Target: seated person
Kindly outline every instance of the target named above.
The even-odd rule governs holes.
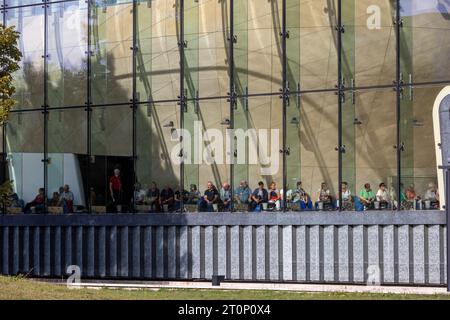
[[[222,205],[222,209],[227,211],[231,210],[231,188],[229,184],[225,182],[220,190],[220,200]]]
[[[180,191],[180,187],[178,186],[174,194],[174,201],[175,199],[174,206],[174,210],[176,211],[181,210],[181,202],[185,203],[187,202],[189,197],[189,193],[187,190],[183,189],[182,195]]]
[[[17,194],[18,193],[14,193],[9,197],[10,202],[10,206],[12,207],[19,208],[24,208],[24,201],[20,199],[19,198]]]
[[[251,199],[249,205],[249,211],[255,211],[258,205],[262,205],[262,203],[267,203],[268,201],[268,191],[264,188],[264,184],[261,180],[258,183],[258,188],[255,189],[252,194],[250,198]]]
[[[155,182],[153,181],[152,180],[150,187],[146,193],[144,203],[150,206],[150,210],[152,211],[159,212],[160,210],[160,193]]]
[[[268,192],[268,199],[269,207],[275,207],[275,208],[278,212],[281,208],[281,196],[279,191],[276,186],[276,184],[275,182],[271,182]]]
[[[432,208],[439,208],[439,192],[434,183],[432,182],[431,181],[428,185],[428,187],[424,196],[424,200],[426,201],[430,201],[431,207]]]
[[[325,208],[327,204],[329,206],[330,204],[333,209],[334,205],[333,207],[332,197],[330,191],[328,188],[327,184],[324,182],[321,183],[321,188],[318,190],[317,195],[317,200],[315,204],[316,210],[317,210],[319,206],[318,207],[319,202],[322,202],[324,204],[324,208]]]
[[[63,212],[66,213],[73,213],[74,211],[73,203],[74,201],[74,196],[72,192],[70,190],[69,185],[65,184],[63,188],[63,192],[60,197],[60,200],[63,207]]]
[[[406,200],[415,200],[420,198],[416,193],[414,187],[414,185],[411,185],[406,189],[405,194]]]
[[[41,212],[44,210],[45,205],[45,201],[44,188],[39,188],[38,193],[34,199],[31,202],[27,203],[24,209],[25,214],[26,213],[30,213],[32,212],[31,208],[34,207],[35,207],[36,213]]]
[[[371,188],[370,184],[368,183],[366,183],[359,193],[359,199],[363,206],[364,206],[364,211],[373,207],[373,203],[375,200],[375,195]]]
[[[306,210],[304,209],[312,210],[312,203],[311,198],[302,187],[302,182],[298,180],[297,184],[296,189],[287,194],[288,202],[289,200],[293,203],[299,205],[300,210]]]
[[[376,194],[376,199],[379,203],[380,201],[380,208],[387,208],[389,203],[390,203],[390,196],[387,190],[386,186],[383,182],[379,184],[379,188]]]
[[[159,199],[161,207],[164,211],[164,206],[168,206],[167,207],[168,212],[173,211],[174,201],[174,193],[172,189],[171,189],[167,184],[163,190],[161,190]]]
[[[54,207],[59,207],[61,205],[60,196],[59,192],[54,191],[53,194],[52,198],[48,201],[48,205]]]
[[[350,190],[348,187],[348,183],[344,181],[341,185],[341,196],[343,204],[342,205],[342,210],[351,210],[352,208],[352,195]],[[339,199],[336,200],[337,207],[339,207]]]
[[[196,185],[195,184],[191,184],[190,186],[190,190],[187,202],[187,204],[197,204],[201,196],[201,194],[198,190]]]
[[[145,190],[142,189],[140,183],[136,182],[135,185],[132,201],[133,204],[136,205],[143,205],[144,203],[145,198],[146,194]]]
[[[214,212],[214,209],[213,204],[215,204],[219,202],[219,193],[216,188],[211,181],[208,181],[207,186],[207,188],[204,193],[204,196],[199,199],[198,204],[198,211],[201,212]]]
[[[241,204],[248,204],[250,201],[251,191],[246,180],[242,180],[239,185],[235,190],[234,196],[235,200],[236,203]]]

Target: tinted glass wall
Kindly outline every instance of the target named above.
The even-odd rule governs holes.
[[[412,208],[404,201],[413,190],[422,200],[430,186],[437,182],[432,106],[439,91],[450,82],[449,62],[450,44],[450,6],[440,0],[386,0],[363,1],[349,0],[274,0],[268,1],[244,0],[26,1],[2,0],[2,17],[4,25],[13,26],[21,33],[19,45],[23,55],[20,69],[14,76],[16,104],[2,134],[8,174],[20,199],[28,204],[43,187],[48,199],[67,183],[74,194],[74,204],[89,210],[110,210],[113,199],[110,182],[116,168],[122,172],[121,211],[137,211],[135,195],[141,193],[146,206],[156,191],[197,188],[203,194],[210,180],[218,189],[229,183],[231,196],[236,195],[240,181],[247,181],[253,192],[261,180],[267,189],[273,181],[281,199],[276,210],[294,210],[293,197],[299,181],[310,198],[312,208],[319,199],[321,187],[331,196],[334,209],[356,210],[357,203],[341,206],[349,192],[356,197],[368,182],[375,194],[383,182],[390,199],[389,209]],[[248,210],[238,200],[222,210]],[[185,198],[182,205],[196,211],[196,202]]]

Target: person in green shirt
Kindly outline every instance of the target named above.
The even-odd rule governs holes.
[[[366,183],[359,193],[359,198],[361,202],[364,206],[366,210],[372,207],[373,203],[375,199],[375,195],[371,188],[370,184],[368,183]]]

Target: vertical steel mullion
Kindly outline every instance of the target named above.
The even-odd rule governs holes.
[[[184,103],[185,99],[184,86],[184,76],[185,78],[184,69],[185,65],[184,60],[185,59],[184,52],[184,0],[179,0],[179,11],[180,31],[179,42],[180,64],[180,93],[179,97],[180,113],[180,129],[184,130]],[[184,153],[183,158],[180,164],[180,190],[181,194],[183,193],[184,187]],[[182,195],[181,199],[180,212],[183,213],[184,211],[184,200]]]
[[[235,90],[234,77],[234,35],[234,0],[230,0],[230,20],[229,43],[229,72],[230,112],[230,126],[229,126],[233,133],[233,136],[231,136],[231,142],[233,143],[233,147],[231,151],[230,159],[231,159],[230,167],[231,205],[230,211],[233,212],[234,210],[234,147],[235,149],[234,140],[234,109],[237,102],[235,98],[236,94]]]
[[[338,17],[337,36],[338,66],[338,191],[339,207],[339,211],[342,211],[342,153],[343,149],[342,142],[342,97],[345,93],[343,90],[342,67],[342,9],[342,0],[338,0],[338,6],[337,11]]]
[[[136,58],[138,48],[137,47],[137,0],[133,0],[133,43],[132,48],[133,52],[132,67],[132,91],[133,89],[132,97],[133,95],[132,102],[132,154],[133,168],[132,177],[133,185],[132,187],[134,191],[134,186],[137,182],[136,167],[137,154],[136,153],[136,129],[137,103],[136,80]],[[134,201],[130,212],[135,212],[135,206]]]
[[[287,80],[287,56],[286,47],[287,49],[286,40],[287,36],[286,23],[286,0],[282,0],[282,83],[282,89],[283,93],[282,98],[282,147],[283,151],[282,156],[282,185],[284,196],[283,206],[282,211],[286,211],[287,201],[286,202],[287,188],[287,164],[286,133],[286,122],[287,104],[289,91]]]
[[[87,90],[86,105],[87,129],[86,127],[87,133],[87,161],[86,166],[88,171],[87,178],[87,192],[86,190],[88,212],[91,212],[91,207],[92,205],[90,197],[90,191],[91,183],[90,185],[91,167],[91,155],[92,153],[91,146],[91,86],[91,29],[92,18],[91,17],[91,0],[87,0],[87,17],[88,21],[87,26],[87,48],[86,52],[87,56],[87,73],[86,82]]]
[[[398,202],[397,206],[397,210],[400,211],[401,209],[401,152],[401,133],[400,129],[401,121],[401,92],[402,88],[401,84],[400,45],[400,24],[401,20],[400,13],[400,0],[396,0],[396,15],[395,19],[396,33],[396,88],[395,86],[396,94],[396,132],[397,172],[397,187],[396,189]]]
[[[44,89],[44,99],[43,110],[44,120],[44,151],[43,149],[44,157],[43,161],[44,165],[44,192],[45,198],[47,198],[48,184],[48,161],[49,163],[48,154],[48,82],[48,21],[48,9],[49,5],[46,0],[44,0]],[[44,212],[47,213],[47,201],[44,201]]]
[[[1,128],[2,132],[2,151],[3,149],[2,156],[2,160],[1,158],[2,163],[3,177],[6,182],[7,166],[7,158],[6,154],[7,150],[6,141],[6,123],[3,123]],[[2,0],[2,24],[5,28],[6,24],[6,0]],[[4,214],[5,212],[6,214],[6,204],[4,204],[2,209]]]

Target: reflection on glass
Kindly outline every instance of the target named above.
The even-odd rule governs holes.
[[[249,92],[254,93],[262,93],[277,92],[281,86],[282,67],[281,60],[281,38],[279,34],[281,31],[281,19],[282,1],[276,0],[270,1],[248,0],[247,30],[248,30],[247,39],[248,43],[247,47],[248,53],[247,55]],[[236,40],[239,42],[245,39],[238,39]]]
[[[199,97],[225,96],[229,90],[228,65],[229,58],[228,55],[228,48],[229,44],[227,38],[229,31],[228,19],[229,15],[229,0],[219,1],[211,0],[203,1],[199,7],[198,53],[199,57]]]
[[[162,204],[156,199],[164,188],[169,187],[172,191],[177,190],[180,183],[180,167],[178,153],[175,147],[179,146],[179,141],[176,130],[179,129],[179,107],[175,104],[155,104],[153,105],[142,105],[137,109],[136,130],[136,145],[137,151],[135,197],[136,211],[142,212],[159,211],[163,210]]]
[[[396,142],[396,95],[394,91],[390,90],[378,90],[374,91],[362,91],[356,93],[356,103],[355,101],[356,116],[354,124],[355,128],[355,146],[354,144],[356,167],[356,182],[354,186],[348,185],[351,191],[359,194],[364,193],[364,185],[368,182],[375,196],[380,189],[381,182],[385,184],[387,192],[387,200],[386,209],[394,209],[398,207],[398,197],[396,193],[397,187],[397,153],[395,148]],[[366,206],[366,209],[376,209],[374,198],[371,204]],[[358,210],[357,203],[354,208]]]
[[[129,210],[130,201],[132,197],[133,181],[132,148],[132,110],[128,106],[124,107],[111,107],[105,107],[93,108],[91,115],[91,152],[92,156],[89,163],[90,171],[89,179],[90,185],[89,194],[91,206],[98,207],[106,207],[110,212],[125,211]],[[121,190],[120,195],[114,198],[112,197],[110,185],[115,169],[120,169]]]
[[[87,113],[82,109],[68,109],[64,110],[51,110],[48,115],[48,155],[49,161],[47,171],[48,184],[47,197],[51,198],[54,192],[60,192],[61,187],[67,184],[69,187],[69,191],[73,193],[74,197],[71,210],[66,211],[74,211],[77,206],[86,206],[85,194],[87,185],[87,178],[82,171],[86,169],[87,137]],[[63,206],[62,202],[57,206]]]
[[[6,15],[6,26],[15,26],[16,30],[21,33],[19,40],[19,48],[23,55],[22,59],[20,63],[20,68],[13,76],[16,92],[13,97],[17,102],[13,109],[40,108],[44,103],[44,35],[45,31],[44,22],[44,9],[40,6],[34,6],[15,9],[7,10]]]
[[[95,1],[91,7],[91,74],[91,78],[92,100],[94,104],[103,104],[122,103],[129,102],[132,97],[132,45],[133,15],[132,4],[119,4],[109,5],[102,1]]]
[[[86,62],[87,40],[87,4],[83,1],[74,1],[72,2],[57,3],[50,5],[47,11],[48,17],[48,102],[49,106],[65,106],[84,105],[86,101],[87,84],[86,79],[87,66]]]
[[[419,208],[424,205],[423,201],[429,184],[431,183],[437,186],[437,174],[433,125],[432,110],[435,99],[443,87],[441,86],[433,87],[420,87],[409,90],[405,89],[402,96],[401,105],[401,121],[400,132],[401,142],[404,146],[401,155],[401,180],[407,201],[402,208],[407,209]],[[408,195],[406,193],[407,189],[410,191]],[[411,191],[415,191],[413,195]],[[413,205],[416,199],[415,206]]]
[[[395,1],[376,0],[369,3],[365,1],[342,0],[342,19],[344,27],[344,33],[342,33],[343,67],[353,71],[352,78],[344,78],[344,85],[348,87],[355,83],[358,86],[387,85],[391,84],[396,77],[396,52],[395,29],[392,17],[395,15],[394,10]]]
[[[298,176],[288,176],[286,181],[289,190],[296,188],[297,182],[302,181],[302,187],[311,200],[311,205],[321,209],[330,209],[336,205],[336,201],[338,194],[338,153],[335,149],[338,144],[338,112],[337,99],[336,95],[329,93],[323,94],[306,94],[302,96],[300,102],[301,108],[299,124],[289,123],[286,126],[298,126],[300,139],[301,169],[300,180]],[[328,197],[331,201],[326,201],[320,191],[323,183],[325,183],[323,190],[328,192]],[[327,202],[327,206],[319,208],[319,202]]]
[[[39,188],[44,188],[44,156],[43,151],[44,139],[44,135],[43,127],[44,119],[41,112],[23,112],[19,113],[12,113],[6,125],[6,131],[7,135],[6,139],[7,147],[8,173],[9,179],[13,181],[14,191],[23,202],[22,205],[32,202],[38,193]],[[31,205],[28,209],[31,211]]]
[[[155,100],[172,100],[178,98],[180,90],[180,55],[178,45],[179,38],[178,27],[179,23],[178,20],[179,14],[177,13],[179,1],[156,0],[149,2],[141,2],[138,8],[138,13],[144,12],[142,6],[146,5],[151,3],[151,30],[149,30],[148,22],[149,16],[144,16],[140,15],[139,22],[139,39],[144,47],[138,51],[138,58],[141,51],[143,56],[143,61],[137,63],[139,76],[142,82],[146,81],[143,75],[147,75],[147,78],[151,84],[151,97]],[[140,100],[143,101],[146,97],[141,89]],[[148,89],[146,89],[145,95],[148,95]],[[144,59],[144,54],[148,56]],[[143,69],[145,66],[145,74]]]
[[[337,35],[335,28],[337,21],[337,1],[315,0],[309,0],[305,1],[301,1],[299,6],[300,12],[298,13],[300,30],[295,32],[295,24],[290,26],[289,32],[293,32],[300,35],[300,84],[302,90],[330,88],[334,88],[337,83]],[[288,38],[287,43],[291,42]],[[295,85],[290,84],[291,88]]]
[[[401,30],[401,69],[404,83],[415,82],[422,82],[450,80],[447,72],[450,67],[450,63],[446,53],[450,45],[449,35],[450,27],[450,6],[446,1],[436,0],[400,0],[400,12],[403,23]]]

